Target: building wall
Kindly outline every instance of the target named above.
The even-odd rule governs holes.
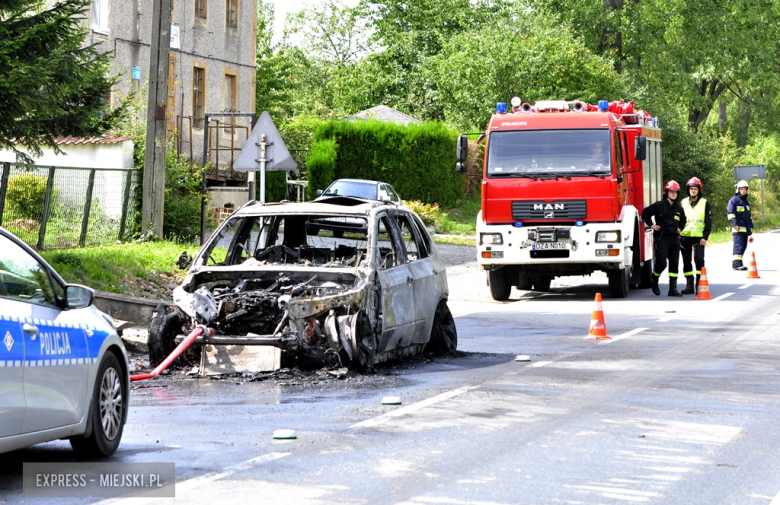
[[[175,60],[169,78],[169,129],[175,129],[179,123],[177,118],[193,116],[193,81],[194,67],[198,66],[206,69],[205,113],[221,112],[232,105],[227,102],[230,93],[225,89],[226,75],[234,75],[236,80],[235,112],[255,113],[255,80],[257,0],[238,0],[237,28],[226,27],[226,0],[207,0],[207,18],[205,22],[195,18],[195,0],[173,0],[172,26],[179,28],[180,49],[171,48],[170,53]],[[88,42],[98,43],[106,50],[116,51],[112,71],[122,73],[112,93],[113,103],[148,85],[150,47],[153,9],[152,0],[94,0],[87,22],[89,30]],[[182,140],[191,140],[192,146],[184,142],[181,149],[188,157],[190,150],[196,163],[202,163],[203,139],[203,126],[193,125],[191,139],[189,137],[189,121],[183,120]],[[93,27],[93,14],[107,3],[109,8],[107,34]],[[133,65],[140,67],[140,80],[134,80],[132,74]],[[249,126],[249,118],[236,118],[235,124]],[[222,145],[230,144],[230,135],[222,131]],[[221,155],[220,165],[224,167],[229,155]],[[235,139],[239,149],[245,137]],[[145,121],[146,113],[143,109],[142,114]]]

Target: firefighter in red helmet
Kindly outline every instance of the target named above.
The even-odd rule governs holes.
[[[687,284],[686,288],[680,292],[683,294],[697,294],[698,286],[704,261],[705,246],[712,229],[712,215],[709,202],[702,197],[703,191],[702,182],[697,177],[693,177],[686,184],[689,197],[680,202],[686,217],[686,225],[681,234],[681,240],[683,264],[683,269]],[[693,268],[692,255],[695,265],[695,273]]]
[[[661,295],[658,284],[660,275],[666,267],[667,259],[669,263],[669,289],[668,296],[679,297],[683,295],[677,290],[678,269],[680,253],[680,233],[686,226],[686,219],[684,211],[677,201],[680,187],[676,181],[672,180],[664,186],[664,198],[645,208],[642,212],[642,218],[646,226],[654,229],[655,257],[655,264],[652,279],[652,291],[657,296]]]

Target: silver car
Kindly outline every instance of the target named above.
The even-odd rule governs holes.
[[[365,199],[391,202],[401,205],[402,203],[401,199],[393,187],[387,183],[376,181],[356,179],[338,179],[332,183],[323,191],[318,191],[318,200],[340,196],[353,197]]]
[[[457,331],[447,304],[448,292],[446,273],[433,241],[417,215],[410,209],[393,204],[350,198],[342,198],[302,203],[246,204],[224,221],[198,253],[182,285],[174,290],[174,306],[159,309],[149,328],[150,361],[157,364],[173,349],[176,339],[202,322],[216,329],[217,335],[196,341],[207,345],[271,345],[282,349],[282,361],[303,366],[347,366],[368,371],[375,363],[428,351],[439,353],[456,351]],[[318,230],[341,231],[341,237],[317,236]],[[231,236],[226,253],[217,246]]]
[[[83,457],[99,457],[113,454],[120,442],[128,408],[129,374],[125,349],[115,329],[112,319],[92,305],[93,290],[82,286],[67,284],[41,257],[5,229],[0,228],[0,453],[56,439],[69,439],[73,448]]]

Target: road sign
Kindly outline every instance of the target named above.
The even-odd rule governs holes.
[[[748,165],[746,166],[734,166],[734,180],[766,179],[766,165]]]
[[[764,192],[763,181],[766,177],[766,165],[749,165],[745,166],[734,166],[734,174],[735,180],[742,180],[761,179],[761,192],[762,214],[762,220],[765,220]]]
[[[261,163],[265,162],[265,171],[292,171],[297,173],[297,165],[291,156],[274,123],[269,113],[264,110],[233,165],[233,170],[253,172],[261,170]],[[261,136],[265,134],[265,157],[261,156],[262,152]]]

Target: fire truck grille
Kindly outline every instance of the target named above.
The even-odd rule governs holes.
[[[553,220],[566,220],[585,219],[587,215],[587,206],[585,200],[567,200],[563,201],[544,202],[542,201],[518,201],[512,202],[512,218],[516,221],[526,221],[531,220],[536,221]]]

